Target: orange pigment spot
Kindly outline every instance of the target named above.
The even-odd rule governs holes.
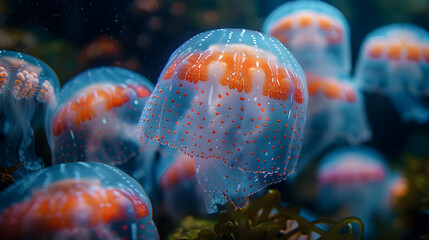
[[[321,82],[322,81],[313,79],[312,81],[308,80],[310,79],[307,75],[307,79],[308,91],[310,96],[316,95],[320,90],[323,84],[321,84]]]
[[[173,64],[166,72],[163,77],[163,80],[170,79],[175,73],[177,66],[192,53],[188,53],[179,57]]]
[[[388,49],[387,53],[388,57],[394,60],[399,60],[401,56],[402,52],[402,47],[401,45],[393,44],[389,46]]]
[[[285,33],[292,29],[293,18],[289,17],[287,17],[278,21],[271,29],[269,34],[277,39],[284,44],[286,44],[288,40]]]
[[[418,46],[414,45],[410,45],[406,47],[407,57],[408,60],[413,61],[419,61],[420,59],[420,50]]]
[[[299,26],[302,27],[309,27],[307,26],[311,25],[313,18],[312,20],[312,16],[304,14],[303,13],[300,17],[299,15]]]
[[[383,51],[384,45],[382,44],[378,44],[371,46],[369,50],[369,56],[373,58],[379,58],[381,55]]]
[[[337,99],[341,98],[341,88],[338,83],[332,82],[325,82],[324,85],[324,89],[323,87],[326,96],[329,98],[333,99]]]
[[[355,92],[353,88],[346,84],[334,79],[324,79],[316,75],[310,73],[305,75],[306,77],[310,96],[314,96],[320,92],[324,94],[327,98],[333,99],[350,102],[355,102],[357,97]]]
[[[274,27],[272,29],[271,33],[273,33],[279,31],[287,31],[291,29],[292,27],[293,19],[289,17],[286,17],[279,21],[279,23]]]
[[[324,30],[328,30],[331,26],[331,22],[328,18],[324,17],[320,17],[319,22],[319,27]]]
[[[131,88],[132,88],[136,94],[136,95],[138,99],[143,98],[149,97],[151,93],[150,90],[143,86],[139,85],[137,85],[131,84],[127,86]]]

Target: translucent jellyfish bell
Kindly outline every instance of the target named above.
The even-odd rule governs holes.
[[[292,1],[282,5],[272,12],[266,19],[263,24],[262,31],[276,38],[284,44],[293,54],[306,72],[309,70],[315,73],[324,75],[332,73],[343,75],[350,74],[351,67],[350,32],[348,23],[344,16],[339,10],[332,6],[321,1]]]
[[[23,178],[12,185],[0,194],[2,200],[0,204],[0,231],[5,239],[158,239],[158,234],[152,219],[152,209],[150,201],[141,185],[125,173],[114,167],[99,163],[67,163],[40,170]]]
[[[160,160],[157,165],[156,170],[156,178],[160,187],[160,202],[165,210],[165,214],[171,222],[177,223],[185,217],[191,215],[198,217],[202,217],[207,215],[206,207],[204,203],[204,194],[202,189],[199,185],[196,177],[195,160],[191,157],[167,146],[162,146],[160,153]]]
[[[297,173],[306,168],[311,161],[319,154],[328,147],[334,144],[341,144],[345,143],[355,145],[368,140],[372,134],[366,117],[364,100],[364,96],[358,88],[356,84],[346,77],[325,77],[310,73],[306,73],[306,76],[310,98],[309,99],[307,113],[306,128],[303,146],[303,152],[300,163],[297,167],[296,172]]]
[[[66,83],[61,90],[58,106],[50,114],[46,124],[47,134],[52,151],[53,164],[78,161],[91,162],[100,162],[119,167],[143,183],[146,190],[151,193],[150,173],[155,153],[154,148],[141,145],[135,136],[138,122],[143,107],[153,88],[153,84],[141,75],[128,70],[116,67],[100,67],[88,70],[78,75]]]
[[[358,144],[370,138],[371,134],[366,118],[364,100],[363,96],[349,77],[351,66],[350,41],[350,34],[348,22],[340,11],[334,7],[321,1],[293,1],[285,4],[273,11],[266,19],[263,26],[263,31],[280,40],[294,55],[305,71],[309,95],[306,129],[303,146],[304,149],[300,163],[297,167],[295,176],[311,162],[315,157],[332,144],[341,143]]]
[[[159,172],[159,183],[163,191],[166,191],[175,187],[183,181],[190,180],[195,177],[195,160],[189,156],[173,150],[164,147],[164,153],[160,155],[162,156],[160,165],[162,166]],[[163,156],[165,154],[168,156]]]
[[[343,218],[352,215],[359,217],[363,220],[366,234],[372,234],[371,223],[371,218],[375,213],[381,209],[380,205],[384,203],[387,195],[387,182],[389,171],[385,157],[374,149],[367,147],[345,147],[334,150],[323,157],[317,170],[318,190],[319,195],[318,200],[319,207],[325,211],[333,211],[341,208],[346,211],[340,211],[343,215],[337,217]]]
[[[405,121],[415,121],[419,123],[426,123],[429,119],[429,108],[425,102],[429,96],[429,33],[420,27],[410,24],[393,24],[379,28],[370,33],[365,39],[362,45],[356,68],[356,78],[362,88],[368,92],[376,92],[384,95],[389,96],[397,110]]]
[[[197,175],[200,184],[208,195],[210,211],[216,211],[215,203],[224,203],[226,199],[240,207],[245,205],[249,196],[268,185],[285,179],[295,166],[300,154],[308,95],[304,73],[294,58],[282,44],[270,36],[253,31],[241,29],[218,29],[199,34],[186,42],[173,53],[161,74],[155,89],[145,107],[140,120],[138,136],[142,140],[146,138],[153,139],[170,146],[194,158]]]
[[[0,166],[9,167],[19,162],[24,162],[24,167],[18,170],[16,176],[18,177],[39,169],[44,166],[43,160],[36,155],[34,147],[35,145],[33,128],[35,129],[43,123],[46,109],[51,107],[56,104],[59,87],[59,82],[57,76],[50,67],[43,62],[31,56],[17,52],[0,50],[0,131],[4,138],[1,142],[0,159]]]

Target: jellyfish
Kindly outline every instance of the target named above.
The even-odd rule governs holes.
[[[374,233],[372,228],[371,217],[377,213],[387,205],[386,196],[388,196],[388,185],[390,177],[390,171],[387,164],[387,161],[383,155],[373,148],[361,146],[337,148],[323,157],[317,170],[318,192],[318,201],[319,207],[325,211],[334,212],[341,214],[340,218],[352,215],[361,218],[364,223],[365,229],[365,234],[369,236]]]
[[[152,183],[150,183],[153,160],[155,156],[155,147],[140,144],[135,135],[141,111],[153,88],[153,84],[141,75],[128,70],[116,67],[101,67],[88,70],[78,75],[66,83],[61,90],[58,106],[50,112],[46,127],[47,134],[52,151],[52,158],[53,164],[81,161],[86,162],[100,162],[116,166],[128,173],[143,184],[146,190],[150,195]]]
[[[309,165],[316,156],[332,145],[341,144],[357,145],[371,138],[372,134],[367,119],[365,109],[364,96],[355,83],[351,81],[350,77],[324,77],[310,73],[306,73],[309,95],[305,136],[303,144],[304,151],[302,155],[300,163],[297,167],[295,173],[295,177]]]
[[[140,140],[151,139],[167,145],[194,158],[197,178],[207,197],[206,199],[209,212],[217,212],[216,204],[222,204],[229,200],[236,208],[245,206],[249,196],[271,184],[284,180],[295,167],[300,154],[308,95],[304,74],[301,67],[287,49],[277,40],[267,35],[258,32],[242,29],[218,29],[199,34],[187,41],[174,52],[161,73],[157,84],[144,109],[140,119],[138,135]]]
[[[2,200],[0,204],[0,231],[5,239],[158,239],[157,230],[152,219],[152,209],[150,201],[141,185],[127,174],[114,167],[100,163],[80,163],[66,163],[53,166],[28,175],[16,182],[0,194]]]
[[[185,217],[189,215],[200,217],[207,217],[206,207],[204,203],[204,194],[203,189],[199,186],[196,175],[195,164],[195,160],[191,157],[165,145],[160,148],[160,160],[156,168],[156,178],[158,183],[160,195],[160,200],[159,201],[165,211],[164,215],[173,223],[177,223]]]
[[[0,143],[0,166],[6,168],[15,166],[21,162],[25,164],[12,175],[17,178],[40,169],[44,166],[44,160],[36,155],[35,148],[34,130],[43,125],[46,111],[51,107],[55,106],[59,89],[59,82],[57,77],[53,70],[45,63],[31,56],[17,52],[2,50],[0,52],[0,132],[2,136]]]
[[[356,68],[356,78],[361,88],[370,93],[377,93],[386,96],[390,98],[394,106],[404,121],[408,122],[413,121],[419,123],[424,123],[428,121],[429,117],[429,111],[426,102],[429,95],[429,33],[420,27],[415,25],[404,23],[398,23],[381,27],[368,34],[362,45]]]
[[[168,190],[175,187],[182,182],[188,180],[195,178],[195,163],[194,159],[187,155],[176,151],[169,151],[170,149],[164,147],[164,152],[168,152],[167,156],[162,157],[160,165],[161,169],[159,172],[159,184],[162,190]]]
[[[304,150],[300,162],[295,171],[293,178],[299,175],[302,170],[307,168],[313,159],[327,148],[337,143],[358,144],[368,140],[371,136],[371,131],[366,117],[364,101],[364,96],[357,87],[350,75],[351,65],[350,42],[350,32],[348,22],[340,11],[329,4],[319,1],[295,1],[284,4],[272,12],[266,19],[263,25],[263,31],[280,40],[295,56],[305,71],[309,94],[306,129],[303,146]]]
[[[80,55],[79,56],[79,65],[85,67],[93,66],[99,64],[97,65],[109,64],[122,58],[121,54],[123,51],[122,46],[120,41],[107,35],[101,35],[96,38],[88,44],[84,46]]]
[[[286,46],[296,58],[303,68],[305,72],[309,71],[323,76],[330,75],[349,75],[351,70],[350,32],[348,23],[343,14],[333,6],[321,1],[294,1],[283,4],[273,11],[266,19],[263,24],[262,31],[276,38]]]

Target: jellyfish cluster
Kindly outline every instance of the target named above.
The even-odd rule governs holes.
[[[418,26],[403,23],[381,27],[368,34],[362,45],[355,72],[353,76],[350,36],[351,31],[346,18],[337,8],[320,1],[288,1],[268,15],[260,32],[241,28],[222,28],[202,32],[187,40],[172,53],[159,75],[156,85],[140,74],[120,67],[104,66],[84,70],[61,86],[54,71],[42,61],[23,53],[0,50],[0,183],[10,185],[0,191],[0,238],[13,239],[159,239],[155,220],[166,218],[173,222],[191,214],[202,218],[229,207],[235,211],[246,207],[251,197],[256,198],[271,186],[291,178],[307,177],[303,172],[315,165],[313,193],[319,212],[332,214],[336,217],[357,216],[365,223],[365,237],[373,237],[372,217],[374,213],[392,218],[392,208],[408,190],[408,182],[401,172],[391,170],[388,157],[363,144],[372,137],[365,109],[365,95],[376,94],[388,97],[406,122],[426,123],[429,118],[429,33]],[[277,214],[269,202],[280,202],[280,193],[267,194],[262,202],[271,210],[251,212],[264,221]],[[35,131],[44,128],[51,157],[39,157],[36,153]],[[291,194],[284,185],[276,185],[283,195]],[[89,58],[98,58],[95,43]],[[262,224],[260,231],[271,226],[257,220],[254,224]],[[293,225],[282,234],[294,235]],[[232,224],[221,212],[220,221]],[[245,219],[236,226],[245,226],[251,220]],[[284,225],[291,225],[292,220],[286,219]],[[299,212],[290,207],[292,215]],[[117,40],[105,40],[119,45]]]
[[[102,67],[85,71],[66,83],[59,93],[59,81],[52,69],[39,60],[21,53],[0,50],[1,90],[1,114],[2,151],[0,170],[2,184],[13,184],[0,193],[2,201],[0,205],[0,231],[4,239],[158,239],[158,233],[152,218],[152,207],[146,191],[152,191],[152,165],[157,147],[139,143],[135,135],[141,111],[153,88],[152,83],[141,75],[128,70],[116,67]],[[35,153],[34,128],[45,126],[47,140],[52,150],[52,161],[38,157]],[[44,169],[45,163],[53,166]]]

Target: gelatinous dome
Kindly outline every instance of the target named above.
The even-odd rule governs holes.
[[[235,184],[227,184],[229,176],[223,173],[219,177],[224,179],[225,187],[214,182],[216,189],[206,190],[212,194],[222,193],[226,198],[240,206],[244,204],[247,197],[270,183],[277,182],[287,177],[299,158],[308,95],[304,73],[294,58],[282,44],[270,36],[253,31],[241,29],[218,29],[199,34],[186,42],[173,53],[161,74],[156,87],[145,107],[140,120],[138,137],[142,140],[146,138],[157,140],[195,158],[197,173],[211,164],[221,163],[232,171],[243,171],[253,176],[239,177],[249,179],[249,184],[235,180]],[[254,187],[254,191],[246,191],[258,175],[257,179],[266,178],[261,186]],[[230,197],[232,191],[245,196]],[[211,177],[206,176],[200,183]]]
[[[46,110],[56,105],[59,89],[59,82],[57,77],[53,70],[46,64],[38,59],[22,53],[4,50],[0,50],[0,110],[4,116],[0,120],[1,132],[6,138],[0,142],[0,166],[6,167],[10,167],[21,161],[25,165],[15,174],[18,177],[42,168],[44,164],[42,159],[35,154],[34,144],[34,134],[33,129],[37,129],[44,121]]]
[[[363,43],[357,65],[356,74],[356,78],[364,89],[368,91],[379,91],[387,94],[402,90],[402,88],[407,86],[418,92],[423,91],[428,91],[429,85],[425,79],[429,73],[429,33],[420,27],[415,25],[402,23],[404,24],[394,24],[381,27],[368,34]],[[407,82],[397,82],[401,79],[395,79],[393,74],[399,74],[406,71],[408,75],[414,78]]]
[[[189,156],[180,152],[173,148],[168,147],[168,145],[163,145],[160,149],[159,158],[155,168],[155,175],[159,189],[160,203],[165,211],[163,214],[172,222],[176,223],[180,221],[185,217],[190,215],[199,218],[208,216],[204,199],[205,195],[201,187],[198,182],[196,175],[195,160]]]
[[[0,94],[6,94],[3,92],[8,91],[16,100],[30,100],[42,103],[52,103],[56,101],[59,85],[58,79],[56,75],[50,67],[40,60],[26,54],[4,50],[0,50]]]
[[[363,94],[360,93],[355,84],[350,81],[351,62],[350,33],[348,22],[340,11],[333,6],[321,1],[304,1],[288,2],[279,7],[268,16],[263,25],[263,31],[280,40],[294,55],[305,71],[310,98],[308,104],[306,129],[303,146],[304,150],[300,165],[296,168],[296,177],[302,169],[307,169],[308,163],[315,159],[324,149],[336,143],[349,143],[354,144],[362,142],[370,138],[371,134],[366,118]]]
[[[184,181],[195,178],[196,173],[195,170],[195,160],[187,155],[177,153],[176,158],[171,160],[172,163],[169,165],[161,175],[160,180],[160,185],[163,191],[166,191],[174,187]]]
[[[327,154],[322,158],[317,170],[318,191],[318,197],[317,204],[321,211],[337,212],[338,217],[343,217],[352,215],[361,218],[366,227],[364,233],[366,238],[372,235],[374,230],[372,219],[375,213],[379,213],[383,212],[386,205],[385,199],[388,194],[388,181],[390,173],[386,158],[375,149],[363,146],[345,147],[335,149]]]
[[[78,75],[66,83],[61,91],[58,106],[50,112],[46,127],[53,154],[53,164],[78,161],[93,162],[100,162],[116,166],[127,172],[143,183],[146,190],[150,195],[152,185],[150,181],[150,167],[153,162],[155,152],[151,149],[146,151],[146,146],[140,144],[135,135],[142,108],[153,89],[153,85],[149,80],[135,72],[116,67],[101,67],[88,70]]]
[[[371,184],[371,182],[379,182],[385,179],[387,172],[387,168],[384,157],[376,151],[369,148],[361,147],[347,147],[345,148],[337,149],[324,157],[320,165],[317,173],[318,179],[322,184],[327,184],[340,185],[357,183],[358,184]]]
[[[292,1],[284,4],[273,11],[266,19],[263,24],[262,31],[276,38],[284,44],[293,54],[304,69],[306,71],[310,70],[318,74],[324,75],[334,72],[337,74],[346,75],[350,74],[351,68],[350,32],[348,23],[343,14],[333,6],[321,1]]]
[[[308,164],[315,159],[322,151],[331,146],[338,143],[357,144],[361,143],[369,139],[372,134],[366,116],[364,100],[364,96],[355,83],[350,81],[350,77],[328,76],[321,76],[310,72],[306,73],[309,94],[310,95],[307,112],[306,127],[303,146],[303,152],[300,163],[297,167],[295,177],[302,170],[307,168]]]
[[[156,229],[152,221],[152,214],[151,203],[142,187],[133,179],[119,169],[98,163],[68,163],[54,166],[29,175],[14,184],[0,194],[2,201],[0,208],[0,230],[7,239],[51,238],[58,239],[111,239],[115,237],[121,237],[127,239],[154,239],[158,237]]]
[[[425,102],[429,95],[429,33],[420,27],[415,25],[403,23],[401,24],[394,24],[381,27],[368,34],[363,43],[361,49],[356,68],[356,78],[360,86],[367,92],[377,92],[384,95],[389,96],[397,110],[405,121],[415,121],[421,123],[429,121],[429,108]]]

